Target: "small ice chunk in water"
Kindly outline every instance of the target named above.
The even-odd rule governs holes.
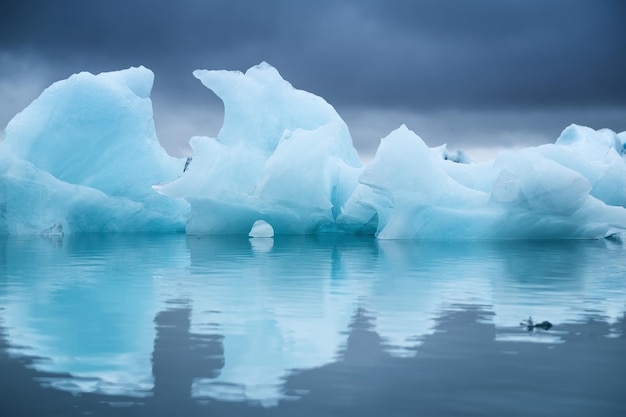
[[[268,223],[263,220],[257,220],[253,225],[249,233],[249,237],[256,238],[270,238],[274,237],[274,230],[272,226]]]

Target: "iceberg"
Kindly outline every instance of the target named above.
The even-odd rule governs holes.
[[[85,72],[74,75],[49,87],[29,106],[11,120],[5,129],[5,139],[0,144],[0,234],[35,234],[46,231],[52,226],[66,233],[97,232],[182,231],[186,222],[188,207],[186,203],[165,197],[152,190],[153,183],[170,180],[184,169],[181,161],[170,157],[160,145],[154,127],[150,94],[154,77],[151,71],[143,67],[95,75]]]
[[[258,225],[271,225],[273,232],[263,231],[261,235],[336,233],[374,234],[380,239],[508,239],[603,238],[626,230],[626,134],[574,125],[568,126],[554,144],[503,152],[488,162],[476,163],[463,152],[450,152],[445,145],[431,148],[416,134],[403,125],[383,139],[373,159],[363,165],[353,145],[348,126],[330,104],[312,93],[296,89],[269,64],[262,63],[243,72],[235,71],[196,70],[193,75],[223,100],[225,113],[223,126],[216,137],[191,137],[192,156],[185,161],[171,157],[160,145],[155,132],[150,96],[154,74],[143,67],[94,75],[83,72],[54,84],[8,124],[0,150],[0,234],[63,234],[87,232],[181,232],[220,235],[256,235]]]
[[[265,62],[244,72],[196,70],[193,75],[223,100],[225,109],[224,124],[216,138],[200,137],[192,138],[193,159],[183,176],[167,184],[155,188],[168,196],[187,199],[192,211],[186,228],[189,234],[248,234],[256,220],[262,220],[272,225],[276,234],[307,234],[335,230],[335,219],[356,184],[361,165],[347,126],[331,105],[318,96],[295,88],[281,77],[277,70]]]
[[[258,220],[253,224],[252,228],[249,233],[249,237],[254,238],[270,238],[274,237],[274,231],[272,226],[266,222],[262,220]]]
[[[623,144],[615,133],[607,130],[595,131],[589,128],[572,125],[565,130],[555,144],[502,153],[487,163],[457,163],[442,156],[441,150],[428,148],[422,139],[404,125],[382,140],[375,156],[364,168],[359,178],[359,184],[343,207],[338,221],[347,228],[366,227],[382,239],[463,239],[508,238],[527,239],[550,238],[603,238],[623,231],[626,225],[626,202],[624,198],[626,175],[626,162],[623,157]]]

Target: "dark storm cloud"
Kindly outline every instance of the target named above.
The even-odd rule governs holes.
[[[422,108],[467,106],[493,108],[544,105],[613,104],[626,102],[626,54],[622,53],[626,42],[626,26],[621,22],[626,13],[625,3],[602,1],[598,2],[562,1],[537,2],[521,1],[421,1],[369,2],[358,10],[359,19],[354,19],[357,36],[349,37],[345,44],[332,52],[342,68],[353,64],[354,77],[350,73],[330,87],[331,91],[350,91],[349,95],[368,102],[414,106]],[[346,60],[340,59],[343,51],[352,57]],[[329,43],[335,35],[331,31]]]
[[[4,125],[48,84],[85,69],[95,73],[144,64],[156,73],[153,97],[157,132],[164,143],[182,143],[180,139],[199,134],[215,135],[221,124],[221,103],[190,74],[196,68],[244,70],[264,60],[272,64],[295,86],[321,96],[333,104],[351,127],[356,148],[372,154],[380,138],[404,121],[432,146],[447,142],[459,147],[497,147],[553,141],[567,124],[572,122],[626,131],[626,2],[619,0],[404,0],[192,0],[170,1],[140,0],[11,0],[0,5],[0,125]]]
[[[613,105],[626,103],[626,54],[622,53],[626,40],[626,4],[619,0],[579,1],[575,0],[531,1],[391,1],[387,0],[319,1],[172,1],[30,0],[5,3],[0,26],[0,49],[41,54],[67,71],[115,69],[130,65],[143,64],[155,70],[163,88],[184,92],[196,83],[188,73],[200,67],[244,69],[263,60],[270,62],[297,86],[313,91],[338,104],[356,103],[375,106],[394,106],[420,109],[468,106],[486,108],[592,104]]]

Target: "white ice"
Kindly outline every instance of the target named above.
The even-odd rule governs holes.
[[[257,220],[253,225],[249,233],[249,237],[254,238],[270,238],[274,236],[274,230],[272,226],[268,223],[262,220]]]
[[[46,233],[59,225],[62,233],[117,231],[186,231],[191,234],[248,234],[258,219],[272,225],[275,235],[338,232],[375,234],[380,239],[600,238],[626,230],[626,134],[573,125],[565,129],[554,144],[503,152],[486,163],[474,163],[465,153],[448,151],[445,145],[431,148],[417,135],[403,125],[382,140],[374,158],[362,167],[347,126],[331,105],[316,95],[293,88],[271,65],[263,63],[244,72],[196,70],[193,74],[224,101],[224,123],[216,138],[194,137],[190,141],[194,157],[183,175],[183,161],[171,158],[159,145],[154,129],[150,97],[153,73],[142,67],[96,75],[81,73],[54,84],[5,127],[5,139],[0,145],[0,234]]]

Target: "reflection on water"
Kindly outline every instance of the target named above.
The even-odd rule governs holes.
[[[320,400],[318,404],[353,405],[347,386],[364,393],[408,381],[407,367],[419,360],[435,367],[423,384],[443,387],[451,366],[467,366],[458,362],[459,349],[468,356],[494,355],[502,367],[515,366],[515,356],[537,348],[540,355],[567,345],[592,329],[608,343],[624,343],[623,324],[626,307],[626,249],[620,240],[539,242],[441,242],[377,241],[369,237],[326,236],[253,239],[234,237],[158,236],[86,236],[50,240],[43,238],[1,238],[0,244],[0,348],[14,360],[25,357],[38,385],[66,392],[107,396],[112,404],[160,404],[161,409],[185,403],[201,406],[216,401],[292,407],[332,387],[348,397]],[[549,320],[555,327],[529,333],[519,323],[531,316],[537,321]],[[322,372],[329,372],[322,384],[314,382]],[[465,379],[453,374],[454,385],[462,384]],[[362,379],[365,373],[377,383]]]

